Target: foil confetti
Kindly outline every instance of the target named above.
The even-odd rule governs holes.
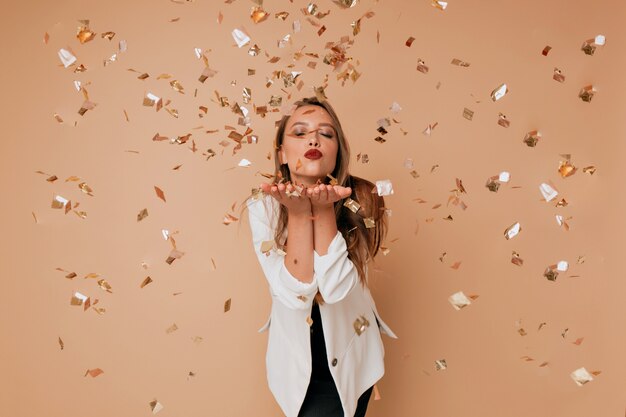
[[[521,230],[522,230],[519,222],[517,222],[509,227],[505,230],[504,235],[507,240],[509,240],[518,235]]]
[[[388,180],[380,180],[376,181],[376,190],[379,196],[383,196],[390,195],[394,194],[394,192],[391,181],[387,179]]]

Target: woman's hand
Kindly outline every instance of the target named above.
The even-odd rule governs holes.
[[[308,197],[305,188],[302,188],[301,192],[298,192],[295,186],[291,183],[285,184],[272,184],[262,183],[261,188],[263,192],[270,195],[274,198],[281,204],[285,206],[290,214],[300,214],[311,215],[311,201]]]
[[[337,185],[333,185],[319,184],[306,190],[308,196],[310,200],[313,209],[333,207],[335,202],[350,196],[352,192],[351,188]]]

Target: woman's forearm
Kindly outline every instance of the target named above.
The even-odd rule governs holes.
[[[287,269],[294,277],[303,282],[308,283],[312,282],[313,278],[313,252],[314,248],[312,215],[311,211],[300,211],[296,212],[289,212],[287,228],[288,233],[286,249],[285,264]]]
[[[314,249],[317,254],[321,256],[327,254],[328,249],[330,244],[338,232],[335,213],[333,205],[325,207],[313,207],[313,216],[315,220],[313,222],[313,235]]]

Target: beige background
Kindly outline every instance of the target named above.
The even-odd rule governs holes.
[[[386,375],[378,384],[381,400],[371,401],[368,416],[481,417],[624,416],[626,404],[626,335],[623,255],[626,205],[623,192],[626,38],[624,1],[452,1],[444,12],[424,0],[365,0],[345,11],[328,0],[317,1],[327,30],[320,36],[300,11],[306,1],[265,0],[268,20],[254,25],[249,16],[252,1],[175,3],[168,1],[71,1],[6,3],[1,25],[4,139],[0,142],[3,169],[2,310],[0,414],[8,416],[150,416],[150,400],[163,404],[162,416],[277,416],[281,413],[266,385],[264,360],[267,336],[256,332],[269,314],[270,296],[253,252],[247,223],[222,224],[223,216],[240,203],[274,166],[265,156],[271,151],[276,113],[250,118],[258,144],[247,144],[235,155],[218,143],[227,137],[226,125],[239,127],[235,113],[216,104],[214,91],[242,105],[242,88],[252,88],[252,105],[267,105],[271,95],[281,95],[285,104],[308,94],[329,74],[326,93],[339,114],[352,147],[351,173],[373,180],[391,179],[396,194],[385,198],[392,212],[387,255],[379,257],[370,285],[382,316],[400,338],[386,338]],[[325,44],[346,35],[355,41],[347,52],[361,77],[342,86],[331,67],[322,62]],[[280,79],[266,89],[266,78],[276,71],[302,70],[303,88],[284,88]],[[244,27],[263,52],[255,58],[235,46],[230,31]],[[61,66],[57,50],[70,46],[88,71],[77,74]],[[561,208],[542,200],[538,186],[551,180],[570,205]],[[147,91],[170,100],[179,117],[141,105]],[[86,219],[50,207],[54,194],[62,195],[87,213]],[[457,312],[446,299],[457,290],[480,296],[471,305]],[[80,19],[88,19],[98,38],[81,46],[75,36]],[[485,189],[486,178],[508,170],[513,178],[495,194]],[[457,177],[464,181],[466,210],[447,203]],[[105,312],[69,305],[74,290],[92,297]],[[607,44],[590,57],[579,50],[583,42],[599,34],[606,35]],[[80,117],[81,96],[72,81],[81,80],[97,107]],[[195,57],[194,48],[204,49],[217,75],[200,84],[203,63]],[[566,259],[571,269],[552,282],[542,277],[545,267]],[[557,171],[561,154],[569,153],[579,171],[564,180]],[[601,373],[581,388],[569,376],[582,366]],[[384,144],[376,142],[377,119],[395,117]],[[166,264],[172,245],[162,237],[162,229],[170,230],[183,257]],[[156,133],[173,138],[193,133],[185,145],[151,141]],[[534,128],[544,135],[535,148],[528,148],[521,139]],[[523,231],[511,241],[504,238],[504,229],[519,220]],[[589,83],[598,89],[590,104],[576,96]],[[104,67],[121,39],[127,41],[129,50]],[[496,103],[488,95],[503,82],[511,91]],[[93,189],[93,197],[84,194],[70,178],[77,175]],[[361,20],[361,32],[353,38],[350,23],[370,11],[375,15]],[[555,215],[571,216],[569,232],[557,226]],[[293,61],[293,54],[301,49],[321,56]],[[413,178],[403,164],[411,157],[420,178]],[[293,44],[281,50],[276,42],[291,32]],[[551,80],[554,66],[566,75],[564,84]],[[419,57],[431,68],[427,75],[415,70]],[[512,122],[507,130],[497,124],[499,111]],[[509,261],[514,250],[525,260],[520,268]],[[471,63],[467,69],[449,64],[454,57]],[[184,95],[170,88],[171,78],[184,85]],[[111,43],[99,36],[105,30],[117,32]],[[464,106],[475,112],[472,122],[462,117]],[[97,285],[104,278],[113,288],[109,294]],[[105,372],[94,378],[83,374],[97,367]],[[284,22],[273,17],[280,10],[291,13]],[[369,163],[356,162],[357,153],[368,153]],[[447,370],[434,369],[439,358],[447,360]],[[394,100],[403,107],[395,116],[389,109]],[[146,207],[150,216],[137,223],[137,214]],[[236,166],[243,157],[253,162],[248,169]],[[583,166],[597,166],[594,176],[582,172]],[[153,186],[163,189],[167,203],[157,197]],[[143,82],[129,68],[150,74]],[[203,155],[209,147],[218,153],[208,161]],[[293,20],[301,21],[301,33],[292,32]],[[209,107],[205,118],[197,117],[202,105]],[[421,131],[438,122],[430,137]],[[78,274],[72,280],[56,267]],[[553,46],[547,57],[540,54],[545,45]],[[224,302],[231,298],[231,310],[224,314]],[[417,38],[410,48],[404,45],[409,36]],[[265,53],[281,60],[270,64]],[[154,281],[140,289],[147,275]]]

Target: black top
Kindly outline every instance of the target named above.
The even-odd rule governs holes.
[[[311,315],[312,323],[310,327],[311,335],[311,339],[312,369],[311,380],[322,381],[333,381],[329,368],[322,323],[318,302],[313,302]]]

